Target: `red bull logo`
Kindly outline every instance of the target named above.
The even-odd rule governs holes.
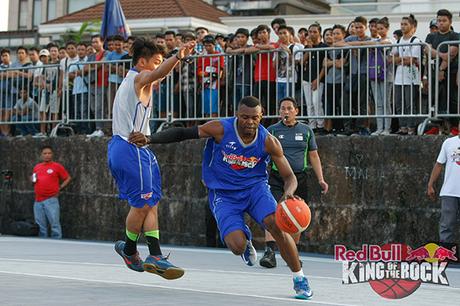
[[[222,150],[223,160],[223,161],[229,164],[232,169],[236,170],[251,169],[255,167],[257,167],[256,166],[260,160],[260,158],[254,157],[246,157],[242,155],[231,154],[227,154],[223,151]]]
[[[450,249],[440,246],[435,243],[429,243],[413,250],[408,246],[408,255],[405,261],[421,261],[423,260],[429,262],[433,262],[444,261],[448,260],[457,261],[456,252],[456,246]]]
[[[361,250],[351,250],[342,245],[335,246],[335,260],[343,262],[343,273],[342,284],[352,284],[368,282],[376,293],[385,298],[390,299],[401,299],[413,293],[424,283],[449,286],[446,271],[448,260],[457,261],[456,247],[449,249],[434,243],[430,243],[416,248],[412,248],[403,244],[396,244],[392,243],[381,246],[375,245],[362,245]]]

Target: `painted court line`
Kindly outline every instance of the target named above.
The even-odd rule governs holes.
[[[334,303],[322,301],[312,300],[308,301],[304,300],[296,300],[292,298],[287,298],[264,296],[260,295],[244,294],[220,291],[206,290],[202,290],[187,288],[166,286],[149,284],[130,282],[113,281],[105,280],[90,279],[71,277],[67,277],[43,274],[28,273],[24,273],[5,271],[0,271],[0,273],[14,275],[27,276],[47,278],[54,279],[69,280],[87,282],[108,284],[125,285],[146,287],[155,288],[184,291],[200,293],[211,294],[245,297],[261,299],[283,301],[295,303],[308,303],[325,305],[346,306],[357,306],[353,304]]]
[[[20,242],[22,243],[26,241],[34,242],[43,244],[43,242],[57,244],[72,244],[76,245],[97,246],[101,246],[113,248],[113,243],[105,242],[80,241],[64,240],[43,239],[37,238],[23,238],[19,239],[12,237],[0,237],[0,242]],[[221,254],[227,255],[232,253],[227,249],[217,249],[185,247],[178,247],[165,244],[162,245],[162,249],[168,250],[198,253]],[[300,256],[301,261],[318,262],[327,263],[341,265],[341,263],[329,258],[319,258],[314,257]],[[140,249],[147,249],[147,245],[141,244],[139,246]],[[277,255],[277,258],[281,258],[281,256]],[[257,253],[262,254],[262,251]]]
[[[67,265],[71,264],[76,265],[99,266],[114,267],[118,268],[123,266],[123,264],[115,264],[97,263],[70,261],[41,260],[29,259],[21,259],[1,258],[0,256],[0,261],[5,262],[25,262],[38,263],[61,264]],[[207,272],[213,273],[234,274],[241,274],[257,276],[267,276],[286,277],[291,275],[288,273],[281,274],[279,273],[264,273],[241,271],[222,270],[210,269],[202,269],[183,267],[186,271]],[[343,279],[334,277],[316,276],[307,274],[306,277],[314,279],[324,279],[337,281],[341,281]]]

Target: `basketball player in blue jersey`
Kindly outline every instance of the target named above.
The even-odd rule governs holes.
[[[126,220],[125,241],[118,241],[115,245],[115,250],[123,259],[129,268],[138,272],[144,271],[157,274],[167,279],[178,279],[184,274],[184,270],[173,265],[169,262],[167,257],[163,256],[160,248],[157,205],[161,197],[161,180],[159,168],[155,155],[147,147],[139,147],[127,141],[131,132],[139,132],[145,135],[150,135],[149,119],[152,107],[152,85],[157,81],[165,77],[184,57],[188,56],[195,47],[194,43],[186,44],[172,57],[163,62],[164,48],[147,39],[136,39],[133,44],[132,49],[133,54],[132,59],[133,68],[129,71],[119,88],[116,94],[113,107],[113,136],[108,146],[108,157],[109,167],[118,187],[120,199],[127,200],[131,207]],[[148,244],[150,254],[143,262],[137,250],[137,242],[142,231]]]
[[[209,203],[221,234],[221,238],[235,255],[241,255],[245,263],[251,266],[255,264],[257,259],[257,254],[251,242],[252,236],[244,221],[244,213],[248,213],[257,222],[268,230],[275,239],[281,254],[293,273],[294,289],[296,293],[295,297],[299,299],[308,299],[313,295],[307,279],[304,275],[299,260],[296,246],[291,236],[283,232],[276,226],[275,219],[276,202],[269,189],[268,181],[267,166],[271,158],[275,163],[284,182],[284,190],[283,199],[294,197],[294,193],[297,188],[297,180],[284,154],[281,146],[277,138],[272,136],[260,123],[262,116],[262,109],[260,101],[256,97],[249,96],[242,99],[239,103],[237,116],[233,118],[211,121],[203,125],[187,128],[173,128],[147,137],[141,133],[131,133],[129,141],[142,147],[149,143],[165,143],[176,142],[188,139],[208,138],[204,153],[202,168],[203,179],[209,192]]]

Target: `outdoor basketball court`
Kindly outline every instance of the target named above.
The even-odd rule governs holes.
[[[0,236],[0,305],[190,305],[367,305],[459,305],[460,297],[460,268],[450,268],[446,271],[451,287],[422,284],[420,288],[410,296],[401,300],[384,300],[371,289],[369,284],[345,285],[341,284],[342,265],[327,257],[302,254],[303,266],[315,294],[311,301],[303,301],[292,299],[293,292],[291,274],[284,262],[279,258],[277,268],[269,270],[258,266],[252,267],[245,266],[240,258],[233,255],[228,250],[218,249],[163,246],[164,253],[172,252],[170,258],[173,263],[186,269],[186,274],[179,280],[169,281],[148,273],[138,273],[127,269],[113,249],[113,243],[89,242],[66,240],[61,241],[4,236]],[[147,252],[146,245],[140,245],[140,252],[144,257]]]

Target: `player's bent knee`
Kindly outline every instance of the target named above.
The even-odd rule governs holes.
[[[274,234],[279,234],[280,232],[280,231],[276,224],[275,219],[275,215],[273,214],[271,214],[264,219],[264,224],[268,232],[273,235]]]
[[[232,253],[236,255],[240,255],[243,254],[246,248],[246,239],[225,239],[225,242],[227,246],[232,252]]]

